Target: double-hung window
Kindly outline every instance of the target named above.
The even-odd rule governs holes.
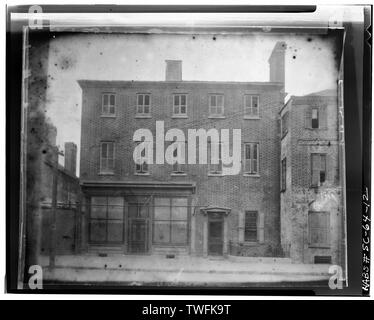
[[[174,94],[173,97],[173,115],[176,116],[187,116],[187,95],[185,94]]]
[[[100,147],[100,173],[113,173],[114,171],[114,165],[115,149],[114,142],[101,142]]]
[[[141,163],[136,163],[135,166],[135,174],[142,175],[140,174],[148,175],[149,173],[149,166],[147,162],[146,154],[146,150],[144,147],[139,154],[137,158],[138,158],[137,161],[139,162],[144,161]],[[137,140],[136,144],[140,144],[142,142],[138,141]]]
[[[257,95],[244,95],[244,117],[259,117],[259,96]]]
[[[209,144],[208,142],[208,156],[209,174],[214,175],[221,175],[222,173],[222,165],[223,167],[222,158],[222,143],[218,142],[219,143],[214,143],[210,142]],[[218,159],[214,159],[214,151],[216,154]]]
[[[323,104],[318,104],[320,105],[315,105],[309,106],[306,108],[305,119],[305,127],[309,129],[327,129],[328,123],[327,114],[328,116],[328,109],[327,105]]]
[[[244,148],[244,155],[245,159],[244,160],[244,174],[249,175],[258,175],[259,173],[259,143],[245,143]]]
[[[319,128],[319,108],[317,107],[313,107],[311,113],[311,126],[314,130],[315,129]]]
[[[151,95],[149,94],[137,94],[137,115],[140,116],[145,116],[150,115],[151,110]]]
[[[220,94],[213,94],[209,95],[209,112],[211,117],[222,117],[224,114],[224,95]]]
[[[116,99],[116,95],[113,93],[103,93],[102,96],[102,115],[105,116],[115,116]]]
[[[326,166],[326,154],[315,153],[311,153],[311,186],[313,187],[317,187],[322,185],[326,180],[326,173],[327,175]]]

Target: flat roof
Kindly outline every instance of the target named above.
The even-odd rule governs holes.
[[[86,80],[82,79],[77,81],[79,85],[83,88],[90,87],[120,87],[127,86],[131,87],[140,86],[153,86],[176,85],[189,85],[202,84],[219,86],[222,85],[239,85],[243,86],[247,85],[260,86],[272,86],[283,87],[285,83],[281,82],[246,82],[224,81],[183,81],[185,80],[179,81],[134,81],[130,80],[122,81],[96,80]]]

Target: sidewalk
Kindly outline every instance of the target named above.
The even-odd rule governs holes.
[[[41,257],[44,273],[44,279],[48,281],[75,282],[79,283],[92,282],[112,282],[127,283],[131,285],[156,284],[167,284],[174,285],[183,284],[196,285],[248,283],[304,282],[328,280],[329,276],[328,272],[329,264],[296,264],[285,258],[256,258],[228,257],[227,259],[184,256],[168,259],[163,256],[146,256],[112,255],[105,257],[100,257],[96,255],[79,255],[75,256],[56,256],[56,267],[53,271],[48,269],[48,256]]]

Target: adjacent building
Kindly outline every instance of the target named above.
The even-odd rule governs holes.
[[[280,186],[281,198],[281,241],[283,250],[293,261],[305,263],[331,263],[340,265],[343,260],[344,248],[344,224],[343,181],[344,169],[342,165],[341,138],[339,134],[339,115],[338,90],[334,89],[315,93],[304,96],[292,96],[280,111],[281,123],[281,181]]]
[[[42,215],[41,223],[42,227],[41,238],[41,245],[40,249],[42,254],[48,254],[51,249],[51,235],[53,224],[52,218],[53,204],[53,198],[56,197],[56,218],[55,222],[56,226],[55,233],[56,238],[55,249],[57,254],[71,254],[76,252],[78,237],[78,221],[80,209],[80,184],[79,179],[76,174],[77,148],[76,144],[72,142],[65,143],[64,158],[64,167],[56,162],[56,151],[57,153],[56,141],[57,129],[52,125],[48,124],[48,133],[46,147],[43,151],[40,182],[40,197],[39,201]],[[53,180],[57,178],[57,185],[56,192],[53,191]]]

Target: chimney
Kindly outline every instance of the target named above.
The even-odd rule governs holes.
[[[273,49],[269,59],[268,59],[270,70],[270,82],[280,82],[284,83],[285,81],[285,51],[287,47],[286,43],[282,41],[278,41]]]
[[[77,150],[77,146],[75,143],[71,142],[66,142],[65,145],[64,164],[65,169],[71,173],[75,176],[76,174],[76,170]]]
[[[165,60],[166,64],[166,75],[165,80],[168,81],[182,81],[182,61],[180,60]]]

